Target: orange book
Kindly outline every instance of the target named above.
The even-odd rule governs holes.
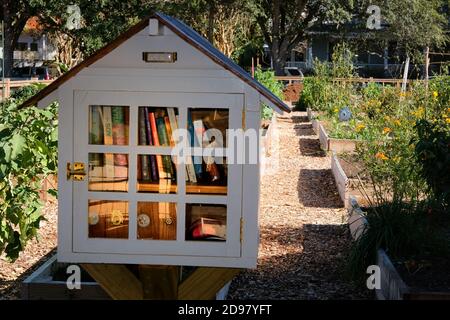
[[[154,146],[160,146],[157,129],[156,122],[155,114],[151,111],[149,114],[149,119],[151,128],[151,132]],[[169,178],[168,174],[167,173],[164,169],[162,157],[161,155],[156,155],[157,164],[159,176],[160,179]]]

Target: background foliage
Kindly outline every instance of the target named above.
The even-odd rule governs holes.
[[[42,181],[46,176],[57,173],[57,105],[53,104],[42,110],[32,107],[21,110],[17,108],[23,100],[37,92],[40,88],[34,85],[20,89],[12,98],[0,105],[0,117],[3,121],[0,125],[0,253],[5,253],[8,259],[14,261],[25,247],[28,241],[36,236],[40,221],[45,218],[40,214],[43,206],[39,196]],[[49,191],[55,196],[55,190]]]

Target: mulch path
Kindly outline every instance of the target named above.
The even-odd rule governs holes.
[[[320,150],[318,138],[314,133],[305,113],[297,112],[278,118],[279,142],[279,172],[263,176],[261,188],[260,226],[261,234],[257,269],[243,272],[232,282],[229,294],[230,299],[371,299],[374,293],[353,286],[345,275],[346,256],[351,240],[346,222],[346,211],[340,198],[331,172],[330,157]]]
[[[20,299],[21,282],[54,254],[57,241],[56,227],[57,225],[57,204],[53,201],[48,201],[44,209],[44,216],[47,221],[41,221],[39,232],[39,238],[30,242],[14,263],[7,262],[4,255],[0,256],[0,300]]]
[[[229,294],[229,299],[372,299],[372,293],[353,286],[344,275],[346,256],[350,241],[345,211],[336,189],[330,168],[330,158],[322,151],[305,113],[294,113],[288,116],[280,117],[278,122],[280,138],[280,168],[277,173],[262,177],[260,219],[261,239],[257,269],[243,272],[232,282]],[[56,229],[57,219],[55,203],[48,203],[45,212],[46,221],[41,225],[39,241],[32,241],[14,264],[10,264],[0,257],[0,299],[20,299],[20,283],[49,258],[56,245]]]

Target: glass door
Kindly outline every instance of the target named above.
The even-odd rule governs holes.
[[[77,91],[75,95],[74,122],[74,162],[68,166],[84,166],[84,175],[82,180],[73,179],[74,192],[73,213],[74,252],[91,252],[133,254],[218,256],[240,257],[240,229],[242,182],[242,165],[229,162],[227,154],[229,129],[238,129],[242,127],[243,96],[238,94],[207,94],[86,91]]]

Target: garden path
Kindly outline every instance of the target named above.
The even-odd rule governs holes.
[[[371,299],[371,293],[357,288],[350,284],[344,273],[347,252],[351,241],[346,222],[346,212],[337,191],[330,167],[330,157],[320,149],[319,142],[305,113],[295,112],[278,118],[279,142],[279,170],[276,174],[262,176],[260,212],[260,223],[261,239],[257,269],[241,273],[232,283],[228,298],[237,299]]]

